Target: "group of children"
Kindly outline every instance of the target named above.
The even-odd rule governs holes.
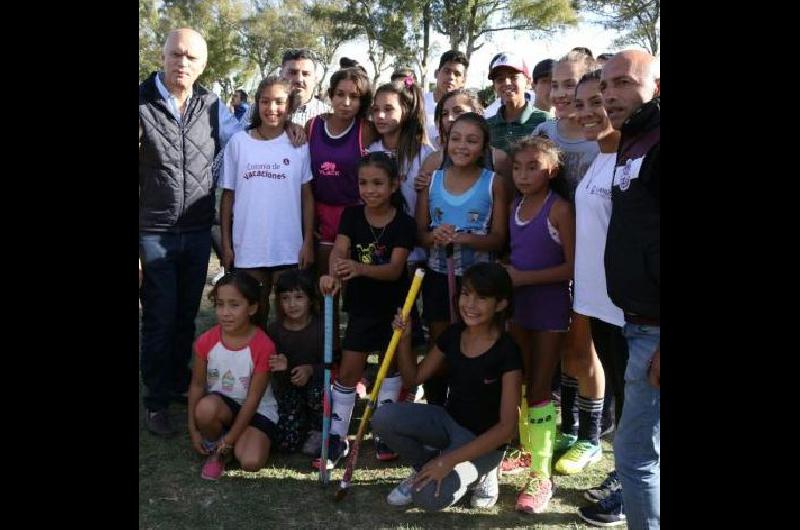
[[[348,321],[345,336],[333,338],[338,360],[332,385],[332,422],[327,461],[314,463],[332,468],[348,453],[347,433],[368,354],[385,350],[394,329],[405,329],[395,360],[382,384],[372,425],[379,460],[403,459],[413,470],[387,497],[389,504],[441,509],[457,502],[470,491],[472,507],[493,507],[498,497],[498,472],[530,471],[515,508],[526,513],[543,513],[552,495],[551,468],[570,475],[598,460],[604,375],[597,355],[617,358],[622,313],[607,299],[602,254],[610,208],[610,178],[618,134],[611,128],[600,98],[598,71],[591,57],[573,51],[553,65],[555,118],[503,150],[492,147],[492,133],[476,98],[461,88],[445,94],[434,110],[441,150],[434,150],[427,138],[423,93],[410,77],[379,86],[373,94],[364,71],[348,67],[333,74],[328,92],[333,110],[306,123],[307,144],[296,148],[283,130],[296,103],[288,83],[277,77],[266,77],[257,88],[250,128],[235,135],[224,149],[221,216],[224,275],[210,292],[219,324],[198,337],[189,404],[189,429],[194,449],[207,456],[201,476],[216,480],[223,472],[226,452],[232,451],[244,470],[259,470],[274,449],[318,456],[321,447],[323,343],[319,295],[341,296]],[[421,317],[429,331],[429,348],[420,364],[412,347],[411,326],[398,315],[415,267],[425,266]],[[551,397],[551,380],[563,361],[562,432],[556,436],[556,409]],[[523,457],[503,463],[508,444],[518,433]],[[267,323],[268,301],[274,283],[277,320]],[[427,404],[410,403],[417,386],[424,384]],[[618,409],[623,400],[615,384]],[[553,467],[553,454],[564,453]]]

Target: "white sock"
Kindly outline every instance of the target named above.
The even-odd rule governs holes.
[[[383,404],[396,402],[402,388],[402,378],[398,375],[391,377],[385,377],[378,393],[376,407],[382,406]]]
[[[355,387],[348,387],[341,385],[337,379],[332,386],[332,397],[331,434],[339,435],[342,440],[346,439],[353,410],[355,405],[356,397]]]

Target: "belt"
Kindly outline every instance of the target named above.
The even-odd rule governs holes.
[[[660,322],[658,318],[645,317],[645,316],[634,314],[625,313],[624,317],[626,322],[628,323],[640,325],[660,326]]]

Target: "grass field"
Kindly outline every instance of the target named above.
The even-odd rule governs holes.
[[[427,513],[417,509],[398,509],[388,506],[384,499],[397,482],[407,476],[409,469],[396,462],[386,464],[375,460],[373,445],[369,437],[363,444],[350,493],[341,503],[334,502],[334,494],[342,474],[341,468],[333,471],[331,484],[324,488],[318,483],[318,473],[311,468],[311,459],[303,455],[272,454],[264,469],[256,473],[241,472],[236,464],[229,465],[223,478],[215,483],[200,479],[201,457],[192,451],[186,429],[186,406],[172,405],[171,415],[181,430],[180,434],[166,440],[151,435],[142,427],[139,440],[139,528],[237,528],[245,525],[256,528],[290,527],[305,528],[433,528],[459,527],[480,528],[588,528],[577,515],[577,508],[587,504],[582,495],[583,490],[599,484],[613,465],[611,446],[603,441],[604,459],[578,477],[554,477],[556,490],[547,514],[528,516],[514,512],[514,504],[525,475],[502,476],[500,480],[500,496],[496,506],[489,510],[470,509],[467,497],[460,505],[438,513]],[[197,318],[198,333],[214,325],[214,313],[205,297]],[[355,432],[365,402],[360,400],[351,423],[351,431]],[[219,270],[213,256],[209,268],[209,279]],[[143,412],[140,404],[140,423]]]

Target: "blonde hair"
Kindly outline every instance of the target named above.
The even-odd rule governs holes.
[[[521,139],[512,144],[508,151],[509,158],[513,161],[516,156],[521,152],[527,149],[533,149],[545,155],[550,162],[553,168],[558,169],[561,167],[561,150],[556,143],[544,136],[530,136]]]

